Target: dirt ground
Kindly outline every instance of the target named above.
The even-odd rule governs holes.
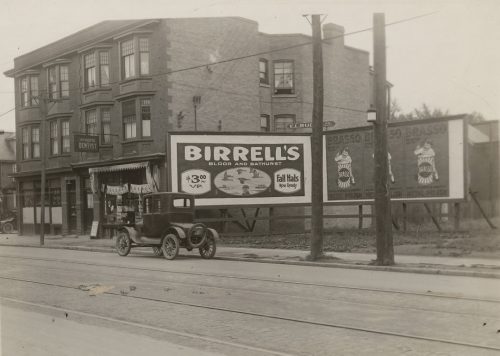
[[[395,253],[405,255],[446,256],[466,257],[500,258],[500,218],[492,221],[499,229],[491,229],[484,220],[462,222],[460,231],[453,231],[453,226],[442,225],[443,231],[439,232],[434,225],[416,225],[408,226],[407,232],[395,231],[393,235]],[[359,252],[363,253],[376,252],[375,244],[376,240],[375,231],[371,229],[358,230],[324,231],[324,251],[339,252]],[[247,235],[243,236],[224,236],[222,244],[228,246],[234,246],[259,248],[274,248],[297,249],[305,250],[309,249],[309,240],[310,234],[297,234],[262,236]]]

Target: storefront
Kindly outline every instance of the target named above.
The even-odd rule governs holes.
[[[141,221],[143,211],[142,198],[145,194],[165,189],[160,177],[165,177],[163,160],[158,157],[152,159],[135,162],[90,167],[81,171],[82,179],[88,183],[85,189],[86,195],[84,205],[86,226],[91,226],[92,222],[90,218],[94,221],[99,221],[99,237],[109,237],[113,236],[117,227],[124,223],[136,223]]]

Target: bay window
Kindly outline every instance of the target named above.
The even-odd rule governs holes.
[[[106,50],[95,50],[90,53],[88,53],[83,56],[84,70],[84,80],[85,90],[90,90],[101,87],[105,87],[109,85],[110,81],[109,75],[109,52],[106,48]]]
[[[139,76],[146,76],[150,75],[150,39],[147,37],[138,37],[137,35],[120,43],[120,51],[121,79],[125,80]]]
[[[58,64],[48,67],[48,79],[49,99],[53,100],[57,100],[61,98],[65,98],[69,97],[69,69],[68,65],[64,64]]]
[[[20,91],[21,105],[22,107],[37,106],[39,102],[39,98],[38,97],[39,93],[38,88],[38,75],[27,75],[20,78]]]

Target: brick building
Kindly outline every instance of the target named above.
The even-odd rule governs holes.
[[[19,198],[21,233],[26,234],[40,231],[40,171],[43,145],[45,152],[47,182],[45,230],[49,233],[87,233],[93,220],[113,223],[130,209],[140,214],[139,194],[168,187],[165,156],[167,132],[176,131],[299,131],[291,128],[290,124],[312,121],[312,62],[311,45],[295,46],[312,41],[309,36],[298,34],[266,34],[259,32],[257,22],[242,18],[227,17],[221,18],[158,19],[105,21],[14,59],[14,68],[4,73],[15,80],[17,151],[17,171],[15,175]],[[342,36],[343,27],[327,23],[323,28],[325,38],[337,37],[324,43],[324,121],[335,121],[336,129],[364,125],[372,94],[368,52],[345,46]],[[100,148],[98,153],[74,152],[73,136],[79,133],[99,136]]]

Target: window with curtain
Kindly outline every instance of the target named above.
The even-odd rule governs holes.
[[[61,128],[62,148],[62,152],[65,153],[69,153],[70,151],[70,129],[69,120],[62,120],[61,123]]]
[[[102,137],[101,142],[104,144],[111,144],[111,118],[110,109],[108,108],[105,108],[101,109],[101,125]]]
[[[90,134],[92,135],[97,134],[97,114],[95,109],[91,110],[89,110],[85,112],[85,124],[84,131],[86,134]]]
[[[50,124],[50,143],[51,155],[58,155],[59,153],[59,128],[58,121],[51,121]]]
[[[121,43],[121,57],[122,75],[122,79],[126,79],[135,76],[135,59],[134,40],[130,40]]]
[[[85,72],[84,70],[85,78],[85,89],[93,88],[97,85],[96,78],[96,68],[95,53],[91,53],[84,56],[84,60]]]
[[[293,61],[284,60],[274,62],[274,94],[294,94],[294,66]]]
[[[39,126],[33,126],[31,129],[31,154],[32,158],[40,158],[40,130]]]
[[[143,75],[149,75],[149,60],[150,56],[149,49],[149,39],[147,38],[140,38],[139,41],[139,50],[140,70],[140,74]]]
[[[151,101],[148,97],[148,99],[142,99],[140,100],[141,108],[141,113],[142,131],[142,135],[143,137],[147,137],[151,136]]]
[[[135,138],[137,136],[136,131],[136,121],[135,100],[131,100],[122,103],[122,116],[123,120],[124,138],[129,139]]]
[[[29,159],[30,157],[30,148],[29,144],[30,134],[29,129],[30,128],[24,127],[22,129],[22,158],[25,159]]]

